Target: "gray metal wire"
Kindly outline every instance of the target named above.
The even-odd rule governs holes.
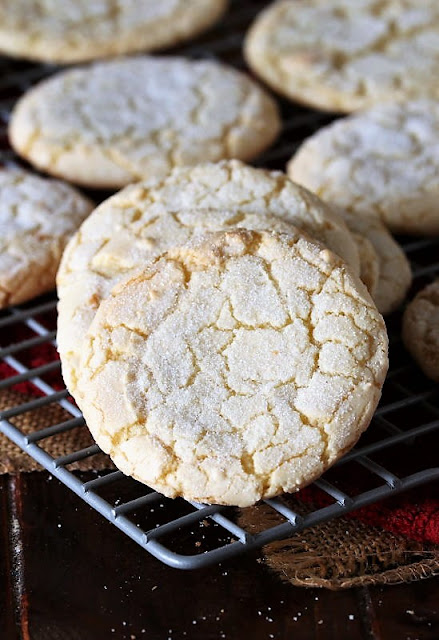
[[[6,379],[0,380],[0,391],[29,380],[43,395],[0,413],[0,431],[31,456],[87,503],[142,547],[164,563],[179,569],[194,569],[223,561],[356,509],[401,492],[439,479],[437,462],[406,473],[396,472],[381,462],[384,454],[399,451],[401,446],[411,447],[411,457],[422,459],[423,440],[434,438],[436,449],[439,438],[439,389],[421,374],[404,350],[400,338],[398,314],[393,315],[388,322],[391,347],[391,365],[382,400],[365,438],[335,466],[339,478],[334,481],[326,475],[313,484],[324,497],[324,505],[305,514],[296,513],[281,498],[264,501],[280,516],[281,523],[253,535],[236,524],[234,509],[181,501],[185,514],[175,517],[174,502],[144,486],[140,496],[125,501],[121,498],[105,499],[102,494],[109,489],[139,484],[118,471],[102,472],[100,476],[85,481],[68,469],[71,463],[102,453],[96,444],[55,459],[44,450],[44,441],[56,434],[86,427],[80,412],[72,402],[66,390],[57,390],[47,379],[61,368],[58,360],[33,367],[28,364],[28,351],[38,345],[54,345],[56,300],[50,295],[35,303],[11,308],[0,314],[0,361],[10,366],[15,373]],[[241,53],[242,35],[253,17],[267,2],[236,0],[228,16],[214,31],[177,52],[190,56],[218,58],[243,68]],[[24,90],[57,69],[49,65],[35,65],[0,58],[0,161],[9,167],[22,164],[7,145],[6,128],[12,106]],[[258,161],[259,165],[282,168],[302,139],[330,120],[331,116],[281,102],[284,121],[283,134],[279,143]],[[401,242],[413,266],[416,289],[436,276],[439,271],[439,238],[404,238]],[[61,405],[72,418],[27,435],[12,423],[15,417],[51,404]],[[176,543],[183,534],[208,519],[217,526],[217,544],[213,549],[188,554],[176,552]],[[159,504],[161,519],[147,528],[141,527],[133,516]],[[362,469],[370,479],[356,495],[350,495],[343,485],[343,479],[355,477]],[[17,340],[9,337],[23,331],[27,337]],[[355,466],[354,475],[346,467]],[[119,488],[119,496],[127,494]]]

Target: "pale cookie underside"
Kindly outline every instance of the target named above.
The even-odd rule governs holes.
[[[194,234],[236,227],[265,228],[286,231],[285,225],[294,224],[329,247],[347,261],[355,273],[359,273],[358,253],[355,243],[343,221],[313,195],[293,183],[282,173],[254,169],[236,161],[224,161],[218,164],[176,169],[165,180],[145,182],[127,188],[100,205],[81,228],[66,249],[57,279],[59,300],[58,347],[62,358],[64,379],[71,392],[75,392],[79,351],[84,336],[102,299],[106,298],[115,284],[122,278],[175,245],[184,243]]]
[[[170,497],[181,496],[191,500],[245,506],[285,491],[294,491],[311,482],[353,445],[368,424],[376,407],[387,368],[387,339],[385,326],[363,285],[336,256],[296,231],[289,235],[237,230],[213,235],[170,251],[149,268],[119,284],[101,305],[84,342],[79,383],[82,411],[96,440],[121,470]]]
[[[379,216],[383,223],[396,233],[439,234],[439,181],[437,169],[439,162],[439,105],[435,102],[424,100],[377,107],[366,112],[340,120],[320,130],[304,142],[290,162],[288,173],[293,179],[307,187],[329,203],[334,204],[360,215],[374,214]]]
[[[96,63],[92,65],[62,72],[36,86],[21,98],[14,109],[9,127],[11,144],[17,152],[41,169],[74,182],[93,187],[120,187],[143,178],[164,177],[173,167],[235,157],[245,160],[254,158],[274,140],[280,129],[280,119],[275,101],[246,75],[217,62],[143,56]]]
[[[402,249],[376,215],[368,215],[356,214],[338,207],[335,211],[343,218],[350,230],[362,236],[371,244],[378,262],[378,280],[373,290],[368,288],[379,311],[383,314],[388,314],[396,310],[401,304],[405,298],[412,282],[412,273],[410,263]],[[368,256],[360,253],[360,261],[362,269],[366,267]],[[368,268],[375,269],[372,265]]]
[[[50,0],[0,0],[0,50],[10,55],[48,62],[71,63],[139,51],[150,51],[175,44],[199,33],[215,22],[227,8],[228,0],[59,0],[55,2]]]
[[[22,170],[14,169],[1,169],[0,174],[0,307],[21,303],[55,287],[55,278],[63,250],[67,242],[93,208],[93,204],[71,187],[58,181],[44,179]]]
[[[247,61],[254,71],[276,90],[292,99],[325,110],[347,112],[366,108],[383,102],[427,97],[436,100],[439,96],[439,6],[436,0],[400,0],[354,0],[281,0],[270,6],[258,16],[246,39],[245,50]]]
[[[434,380],[439,382],[439,281],[435,281],[422,290],[407,307],[404,313],[402,334],[405,345],[426,375]]]

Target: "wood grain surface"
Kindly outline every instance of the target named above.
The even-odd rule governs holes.
[[[3,631],[6,639],[17,637],[14,616],[14,611],[13,582],[11,572],[11,550],[9,545],[11,536],[9,529],[10,522],[8,504],[8,481],[6,477],[0,477],[0,639]]]
[[[439,579],[433,579],[396,587],[350,590],[343,592],[294,588],[267,570],[254,555],[200,571],[183,572],[166,567],[139,547],[48,474],[37,472],[2,481],[0,495],[2,515],[0,570],[0,622],[3,640],[96,640],[181,639],[206,640],[226,638],[233,640],[283,638],[330,640],[334,639],[365,640],[431,640],[439,638]],[[4,524],[12,519],[14,532]],[[14,624],[14,600],[16,611]]]

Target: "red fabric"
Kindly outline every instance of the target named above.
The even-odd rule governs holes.
[[[434,483],[361,508],[349,513],[347,517],[356,519],[368,525],[380,527],[388,531],[419,541],[439,545],[439,483]],[[332,504],[331,498],[313,486],[301,490],[298,496],[303,502],[311,502],[319,508]]]
[[[36,368],[48,363],[60,359],[54,346],[49,344],[45,344],[28,350],[26,357],[19,359],[23,362],[31,369]],[[44,394],[31,382],[25,381],[12,386],[11,390],[36,396],[43,396]],[[44,374],[43,379],[53,388],[58,391],[64,388],[63,382],[59,370]],[[18,374],[14,369],[4,362],[0,362],[0,379],[4,379]]]
[[[402,496],[394,505],[387,505],[386,502],[373,504],[359,510],[357,517],[366,523],[370,523],[396,533],[401,534],[413,539],[434,544],[439,544],[439,499],[432,497],[425,497],[419,501],[412,493],[412,497]],[[437,485],[435,488],[437,493]]]
[[[439,482],[431,485],[422,487],[412,491],[356,510],[347,516],[370,525],[380,527],[386,530],[426,543],[439,544]],[[34,368],[59,358],[55,348],[47,343],[27,350],[19,359],[26,363],[30,368]],[[305,502],[312,502],[319,507],[324,507],[332,503],[332,499],[326,493],[312,486],[301,491],[298,495]],[[11,387],[16,391],[36,396],[44,395],[30,382],[23,382]],[[60,373],[57,371],[44,375],[44,380],[57,390],[64,388]],[[0,363],[0,379],[7,378],[17,373],[5,363]],[[13,342],[25,339],[30,336],[23,334],[20,330],[20,335],[15,336]]]
[[[24,365],[31,369],[33,369],[54,361],[59,360],[59,356],[55,347],[51,343],[47,342],[37,346],[17,352],[14,356]],[[7,345],[14,344],[24,341],[30,338],[36,338],[35,333],[23,324],[15,324],[5,335],[5,341]],[[26,381],[12,386],[11,390],[36,396],[40,396],[44,395],[37,387],[30,382]],[[43,375],[44,380],[57,391],[64,388],[62,379],[59,369]],[[0,362],[0,379],[4,379],[17,374],[14,369],[4,362]],[[48,319],[50,326],[54,326],[54,317],[50,315]]]

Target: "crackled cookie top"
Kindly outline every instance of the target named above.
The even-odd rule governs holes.
[[[63,250],[67,242],[93,208],[93,204],[71,187],[59,181],[44,179],[23,170],[15,169],[0,169],[0,308],[25,301],[55,287],[55,276]]]
[[[439,4],[435,0],[300,0],[280,0],[267,8],[256,20],[246,40],[246,57],[251,67],[271,86],[292,99],[323,109],[337,111],[350,111],[366,108],[382,102],[426,97],[437,100],[439,92]]]
[[[285,491],[294,491],[312,481],[354,444],[369,422],[378,401],[387,366],[387,338],[384,324],[364,286],[337,256],[297,231],[287,234],[238,230],[211,235],[168,251],[151,266],[117,285],[108,299],[102,303],[84,341],[80,370],[81,407],[94,437],[121,470],[168,496],[182,496],[191,500],[244,506]]]
[[[227,0],[56,0],[0,0],[0,50],[10,55],[48,62],[71,63],[107,56],[113,56],[142,50],[147,51],[173,45],[198,33],[214,23],[222,14],[227,6]]]
[[[112,288],[120,279],[174,245],[186,242],[193,234],[232,228],[237,226],[253,229],[265,228],[286,231],[291,222],[325,244],[349,263],[356,274],[360,272],[357,248],[344,222],[317,198],[304,189],[292,183],[284,174],[251,168],[237,161],[223,161],[222,163],[175,169],[164,181],[152,180],[128,187],[99,206],[81,228],[66,249],[57,279],[59,299],[58,345],[63,365],[63,376],[70,391],[75,392],[77,359],[82,340],[102,299],[108,296]]]
[[[62,72],[39,84],[22,97],[14,109],[9,128],[10,140],[15,150],[39,168],[74,182],[94,187],[120,187],[144,177],[163,177],[175,166],[234,157],[250,160],[271,143],[279,132],[280,124],[276,103],[246,75],[215,61],[195,61],[182,58],[164,58],[143,56],[103,62]]]
[[[407,307],[403,317],[402,334],[405,345],[426,375],[434,380],[439,382],[439,281],[435,281],[420,291]]]
[[[439,104],[431,101],[419,101],[400,104],[384,105],[360,114],[339,120],[319,131],[304,142],[290,162],[288,172],[291,178],[306,186],[329,203],[336,204],[359,215],[377,214],[392,231],[403,233],[439,233],[439,181],[437,168],[439,163]]]

